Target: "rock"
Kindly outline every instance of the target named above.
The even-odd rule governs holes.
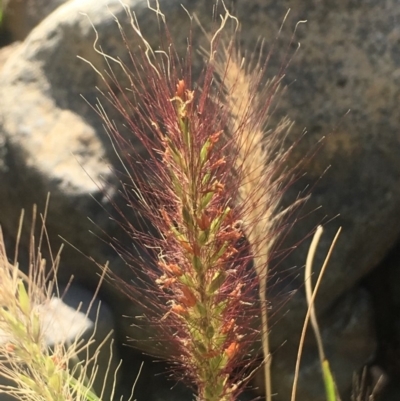
[[[94,101],[96,78],[90,65],[76,59],[77,53],[92,60],[94,56],[92,45],[94,33],[87,19],[74,8],[68,15],[68,5],[62,7],[43,25],[34,31],[26,41],[11,56],[2,70],[0,78],[1,85],[0,136],[1,149],[0,178],[4,189],[0,194],[1,224],[5,232],[15,232],[21,208],[30,210],[33,203],[38,204],[39,210],[43,211],[47,192],[51,192],[49,218],[46,224],[53,249],[58,249],[61,241],[57,236],[62,236],[78,247],[80,251],[101,263],[114,259],[113,268],[119,267],[122,276],[128,270],[108,245],[101,247],[101,241],[88,231],[97,229],[87,218],[91,218],[108,233],[116,233],[115,223],[110,220],[105,210],[112,208],[104,193],[113,194],[116,179],[107,164],[106,146],[110,146],[99,121],[90,107],[80,97],[81,92]],[[97,288],[96,266],[68,245],[63,253],[63,261],[60,267],[60,281],[67,282],[72,274],[76,277],[76,281],[92,289]],[[82,21],[86,22],[84,32],[78,31],[77,27]],[[88,73],[91,78],[85,87],[82,83]],[[109,18],[109,12],[101,5],[105,17]],[[62,40],[71,43],[70,49],[65,45],[61,45]],[[72,68],[68,71],[60,72],[67,64]],[[26,235],[21,242],[28,243],[30,235]],[[64,16],[66,26],[59,25]],[[77,34],[75,40],[70,34]]]
[[[5,5],[4,23],[5,27],[4,29],[8,31],[12,41],[25,39],[29,32],[54,10],[68,0],[27,0],[23,1],[19,0],[10,0],[2,2],[6,4]]]
[[[273,75],[284,60],[292,55],[291,38],[296,22],[307,18],[310,22],[298,26],[295,41],[300,40],[302,46],[292,60],[284,82],[290,84],[280,103],[280,114],[286,114],[296,121],[291,138],[297,138],[305,126],[309,132],[296,148],[292,158],[293,165],[315,148],[322,135],[328,135],[322,148],[303,165],[308,174],[296,181],[286,195],[283,203],[288,204],[308,185],[313,195],[302,209],[299,221],[285,240],[284,247],[300,244],[285,260],[277,264],[269,294],[274,309],[283,312],[274,314],[275,324],[271,339],[274,350],[287,340],[295,348],[305,312],[305,305],[299,268],[291,276],[287,272],[292,266],[304,264],[309,243],[307,236],[318,223],[329,221],[315,262],[316,274],[338,226],[344,227],[324,278],[317,305],[322,322],[327,318],[326,329],[335,332],[335,325],[344,321],[329,321],[331,314],[343,310],[337,304],[340,300],[364,311],[365,323],[370,313],[368,304],[356,289],[359,281],[378,264],[399,235],[400,197],[400,170],[397,102],[399,95],[399,59],[396,51],[400,35],[396,23],[400,1],[366,2],[344,1],[323,4],[317,0],[295,1],[235,0],[234,5],[242,24],[241,41],[243,48],[253,49],[259,36],[265,37],[267,51],[275,43],[268,76]],[[1,223],[10,233],[15,227],[20,208],[35,202],[43,204],[47,190],[52,192],[48,221],[49,232],[54,239],[59,233],[86,254],[101,262],[110,259],[112,270],[127,280],[134,278],[113,252],[88,233],[93,227],[86,219],[87,215],[110,235],[119,238],[119,233],[102,208],[112,214],[112,206],[95,183],[104,183],[106,192],[113,193],[116,184],[106,162],[117,163],[99,120],[88,105],[80,99],[80,93],[93,105],[99,93],[94,88],[103,85],[90,66],[75,57],[81,55],[102,71],[105,67],[104,59],[93,51],[94,32],[88,20],[80,11],[88,13],[100,36],[99,42],[106,53],[124,58],[126,51],[108,9],[98,2],[74,0],[59,8],[37,27],[8,61],[0,74],[0,141],[4,143],[0,179],[5,190],[0,193]],[[180,3],[200,17],[206,29],[210,26],[211,1],[163,1],[159,3],[167,18],[179,52],[184,55],[189,20]],[[131,322],[121,315],[137,316],[141,311],[134,303],[130,303],[110,285],[105,285],[102,295],[113,309],[121,343],[127,336],[142,340],[148,340],[149,332],[132,329]],[[69,248],[65,250],[61,275],[65,281],[72,272],[78,282],[90,288],[96,285],[95,269],[89,271],[87,261]],[[152,45],[160,42],[155,15],[146,10],[147,1],[126,1],[135,11],[145,36]],[[371,356],[375,346],[372,331],[359,332],[361,346],[354,358],[354,368],[362,366]],[[126,19],[118,1],[110,1],[110,10],[126,25]],[[206,41],[199,27],[193,24],[194,48]],[[275,38],[288,7],[292,8],[279,39]],[[337,354],[338,365],[349,363],[349,354]],[[345,300],[352,290],[363,306]],[[201,69],[201,56],[194,55],[195,73]],[[149,341],[138,341],[138,346],[149,351]],[[288,391],[278,383],[276,391],[285,395]],[[352,375],[346,375],[348,382],[341,381],[343,388],[348,388]],[[93,195],[103,206],[98,208],[89,198]],[[317,372],[316,362],[310,362],[310,372]],[[85,175],[80,165],[71,155],[75,155],[90,177]],[[279,362],[277,350],[276,366],[289,366]],[[108,108],[111,119],[117,115]]]
[[[0,71],[6,61],[13,52],[14,51],[17,49],[20,43],[18,42],[14,42],[13,44],[0,48]]]
[[[271,6],[263,2],[254,2],[254,18],[269,13],[271,18],[285,13],[286,7],[292,7],[292,12],[282,36],[283,42],[291,35],[295,21],[307,19],[308,23],[298,27],[297,34],[301,47],[288,69],[286,82],[292,82],[287,94],[281,99],[281,109],[296,121],[294,135],[305,126],[309,133],[296,149],[294,159],[299,160],[322,135],[328,135],[323,146],[306,165],[307,176],[292,187],[287,197],[292,199],[307,185],[312,187],[312,196],[303,213],[322,207],[298,223],[287,242],[294,244],[305,238],[313,226],[324,220],[334,218],[327,226],[317,257],[316,266],[321,265],[337,227],[342,226],[343,230],[330,262],[322,284],[321,293],[325,294],[319,301],[320,311],[330,307],[339,294],[347,291],[378,264],[393,245],[399,234],[397,219],[400,215],[399,198],[400,159],[396,156],[400,150],[399,121],[396,111],[397,99],[400,93],[393,84],[397,78],[400,61],[396,56],[398,29],[388,12],[395,3],[385,2],[375,5],[370,2],[338,2],[333,6],[310,0],[305,2],[288,1]],[[285,262],[285,266],[302,264],[305,259],[309,242],[305,241]],[[268,24],[268,33],[280,24],[278,17],[275,23]],[[252,29],[257,30],[261,25],[261,17],[259,22],[252,20]],[[301,278],[292,282],[291,289],[299,288]],[[296,296],[291,307],[300,300]],[[243,9],[239,0],[238,13]],[[323,173],[327,166],[331,166],[328,172]],[[370,31],[372,25],[377,28]],[[246,18],[241,22],[246,25]]]
[[[380,392],[384,394],[380,399],[385,401],[398,399],[400,391],[400,385],[399,381],[400,373],[400,319],[398,318],[400,309],[399,285],[400,273],[400,250],[399,241],[397,243],[382,262],[376,270],[366,277],[365,281],[372,295],[375,311],[377,336],[379,344],[376,361],[375,362],[385,375],[385,380]]]

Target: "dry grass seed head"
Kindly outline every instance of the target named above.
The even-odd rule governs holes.
[[[54,279],[49,281],[45,260],[41,256],[40,250],[45,239],[49,245],[46,231],[44,227],[45,217],[42,216],[42,228],[37,245],[33,234],[34,222],[30,238],[30,258],[29,274],[25,275],[18,267],[18,243],[22,227],[22,214],[17,242],[14,263],[9,263],[3,236],[0,229],[0,333],[0,374],[7,382],[0,385],[0,391],[21,399],[34,401],[39,400],[96,400],[100,399],[91,390],[97,373],[96,362],[100,348],[106,343],[107,337],[94,354],[89,356],[88,350],[93,340],[93,336],[86,344],[81,341],[83,332],[88,328],[89,321],[86,316],[78,311],[72,315],[69,309],[67,314],[71,320],[74,332],[59,323],[60,315],[65,319],[66,307],[59,298],[53,296],[57,286]],[[55,278],[59,262],[59,254],[52,259],[51,274]]]

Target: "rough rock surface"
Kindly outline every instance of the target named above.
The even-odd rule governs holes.
[[[25,39],[32,29],[42,21],[47,16],[59,6],[69,0],[23,0],[25,1],[17,0],[7,0],[3,2],[5,6],[4,24],[4,28],[13,39],[14,40],[21,40]]]
[[[328,344],[332,344],[332,361],[342,389],[346,390],[352,381],[348,371],[361,367],[374,354],[375,342],[370,303],[367,296],[357,288],[359,280],[375,267],[399,236],[400,198],[400,141],[398,112],[400,59],[397,55],[400,35],[396,20],[400,15],[400,1],[362,2],[349,0],[322,4],[318,0],[294,1],[235,0],[234,5],[242,23],[241,46],[253,49],[259,36],[266,37],[266,48],[274,48],[270,64],[271,76],[293,53],[299,40],[302,46],[291,61],[285,80],[289,86],[280,103],[279,114],[288,114],[296,123],[292,131],[292,138],[298,137],[305,126],[309,132],[296,148],[293,158],[294,164],[316,146],[322,136],[327,135],[324,144],[303,167],[308,173],[292,186],[285,199],[287,204],[309,185],[313,195],[299,214],[304,216],[287,237],[284,246],[290,247],[302,240],[301,245],[276,267],[275,285],[269,290],[276,306],[294,290],[299,290],[279,310],[272,335],[277,370],[275,391],[287,397],[292,367],[284,353],[292,353],[297,343],[304,314],[301,268],[294,269],[294,274],[286,274],[289,267],[303,265],[309,242],[305,238],[318,223],[330,220],[317,256],[316,267],[320,265],[336,229],[342,225],[343,231],[324,279],[317,305]],[[48,221],[49,231],[53,238],[60,234],[86,254],[102,262],[109,259],[111,268],[126,279],[130,279],[130,273],[109,249],[87,231],[94,228],[86,219],[87,215],[112,236],[119,233],[102,208],[112,210],[96,183],[102,183],[110,193],[114,190],[113,177],[106,163],[115,162],[111,147],[94,112],[81,98],[80,93],[93,105],[98,94],[94,87],[103,85],[90,66],[78,59],[76,55],[86,58],[100,70],[105,69],[104,59],[93,51],[94,32],[89,20],[79,12],[87,13],[100,35],[99,42],[106,53],[124,58],[126,53],[110,11],[127,23],[118,1],[110,2],[110,10],[94,0],[74,0],[59,8],[35,29],[8,61],[0,74],[0,126],[1,158],[0,179],[4,188],[0,194],[1,223],[9,233],[14,231],[20,207],[29,207],[34,201],[42,205],[48,190],[52,193]],[[212,9],[211,1],[164,1],[159,2],[168,20],[179,51],[184,52],[189,21],[181,3],[191,12],[195,11],[208,29]],[[105,286],[103,294],[113,309],[120,339],[130,336],[144,338],[147,333],[135,331],[122,315],[137,316],[137,307],[125,301],[112,286]],[[92,289],[96,284],[95,266],[67,246],[60,275],[65,279],[72,273],[80,283]],[[156,46],[159,38],[156,18],[146,8],[147,1],[125,1],[134,9],[145,36]],[[304,386],[299,389],[299,399],[314,401],[320,387],[316,380],[304,380]],[[305,359],[309,377],[319,375],[311,339]],[[200,29],[194,25],[194,46],[205,41]],[[275,38],[288,7],[292,9],[279,38]],[[306,19],[307,23],[298,25],[293,46],[289,45],[297,21]],[[200,70],[201,57],[195,56],[196,71]],[[90,195],[101,203],[102,207],[97,206]],[[136,345],[145,349],[147,341]],[[350,347],[357,337],[357,347]],[[337,327],[345,328],[337,335]]]
[[[400,375],[400,322],[399,318],[400,304],[399,290],[400,268],[400,242],[397,243],[381,263],[365,280],[372,296],[376,317],[376,328],[379,345],[376,361],[375,362],[377,366],[385,366],[385,385],[382,389],[382,400],[387,401],[392,401],[397,400],[400,392],[400,383],[398,379]]]
[[[15,42],[7,46],[0,48],[0,71],[3,66],[12,53],[14,51],[18,48],[19,44],[19,42]]]

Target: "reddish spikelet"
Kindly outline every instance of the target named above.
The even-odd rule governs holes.
[[[102,76],[108,91],[108,99],[120,114],[130,132],[147,152],[147,159],[136,152],[129,137],[125,138],[99,105],[98,112],[103,119],[127,175],[122,181],[124,195],[130,207],[157,232],[156,236],[149,234],[148,229],[140,230],[117,208],[122,218],[121,225],[136,243],[140,243],[154,260],[153,268],[141,265],[146,284],[146,300],[150,300],[153,322],[177,348],[174,358],[182,366],[182,371],[197,387],[198,399],[202,401],[230,401],[235,399],[247,377],[236,378],[233,374],[245,357],[255,338],[249,334],[256,304],[252,290],[262,281],[275,237],[271,231],[277,222],[272,216],[278,204],[282,181],[273,178],[288,153],[280,153],[271,159],[277,148],[264,140],[262,131],[272,99],[277,90],[279,79],[265,89],[270,95],[262,97],[266,103],[254,111],[252,103],[259,100],[255,94],[262,79],[262,72],[252,86],[246,86],[245,108],[241,109],[238,91],[232,90],[233,82],[228,72],[231,66],[237,67],[235,60],[229,65],[224,60],[220,69],[214,57],[218,35],[213,36],[210,59],[195,90],[191,82],[190,51],[187,56],[186,67],[181,67],[172,47],[167,27],[164,33],[168,43],[163,54],[168,57],[167,65],[158,59],[132,19],[133,29],[143,41],[146,51],[134,56],[131,52],[132,71],[119,62],[130,82],[130,91],[125,91],[111,70],[107,79]],[[257,275],[249,269],[249,247],[243,236],[249,241]],[[117,250],[129,261],[133,255],[116,245]],[[215,73],[220,75],[223,84],[213,88]],[[289,125],[286,121],[276,129],[276,134],[287,129]],[[222,24],[231,16],[227,11]],[[265,163],[272,161],[265,174]],[[265,278],[262,288],[265,297]]]
[[[239,221],[239,209],[235,209],[233,200],[237,197],[238,186],[232,175],[234,164],[234,142],[223,137],[227,124],[227,112],[218,103],[219,93],[212,88],[214,70],[211,62],[206,67],[202,79],[194,89],[191,81],[190,54],[185,69],[179,65],[172,46],[168,42],[168,67],[159,61],[145,42],[148,51],[138,56],[131,55],[132,71],[120,64],[130,81],[130,92],[123,89],[112,72],[104,80],[108,90],[108,99],[121,115],[125,124],[147,152],[147,159],[135,152],[129,137],[123,137],[114,123],[109,120],[102,107],[98,105],[98,112],[103,119],[128,177],[123,179],[124,194],[130,206],[158,232],[155,237],[135,227],[121,210],[122,218],[121,225],[135,241],[140,243],[153,258],[155,267],[143,266],[143,274],[147,276],[146,299],[151,301],[152,320],[164,337],[175,344],[176,353],[173,357],[181,365],[183,374],[197,386],[198,399],[204,401],[231,401],[241,390],[233,373],[246,360],[249,347],[255,339],[250,328],[256,302],[251,292],[258,283],[250,269]],[[122,249],[117,250],[129,260],[131,255]],[[246,382],[243,374],[239,380]]]
[[[173,327],[179,328],[180,343],[184,345],[182,363],[193,371],[193,376],[198,387],[199,400],[229,400],[232,396],[232,385],[229,381],[230,363],[238,353],[240,337],[237,325],[231,325],[229,331],[224,323],[225,316],[230,316],[237,307],[239,297],[226,297],[241,278],[234,270],[241,267],[235,257],[238,252],[238,241],[241,235],[235,225],[236,217],[229,206],[230,198],[224,190],[228,172],[224,168],[226,163],[221,154],[224,145],[219,146],[220,130],[215,135],[215,127],[222,126],[224,119],[216,111],[209,95],[209,87],[203,87],[202,93],[189,90],[185,80],[179,80],[173,97],[169,99],[175,106],[174,120],[164,119],[163,126],[168,122],[169,129],[162,139],[164,148],[161,154],[160,166],[168,175],[163,178],[165,189],[170,195],[167,225],[157,226],[166,242],[159,256],[165,265],[175,267],[167,269],[167,274],[157,280],[161,288],[165,288],[164,280],[175,279],[168,287],[172,313],[167,312],[163,320]],[[200,104],[196,102],[198,96],[201,100]]]

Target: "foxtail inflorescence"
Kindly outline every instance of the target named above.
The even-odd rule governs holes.
[[[181,377],[186,377],[196,388],[198,399],[202,401],[233,401],[249,377],[247,369],[254,357],[248,352],[262,332],[266,362],[270,362],[266,292],[268,267],[279,230],[280,214],[278,208],[288,173],[282,169],[289,151],[283,149],[282,138],[292,125],[285,119],[273,129],[268,128],[271,107],[283,74],[263,85],[266,63],[247,63],[242,61],[235,49],[235,38],[223,47],[222,32],[228,18],[236,24],[237,20],[225,9],[221,25],[211,39],[211,46],[202,76],[195,84],[192,80],[191,47],[183,64],[179,61],[166,25],[164,34],[168,45],[156,53],[144,38],[135,18],[130,13],[132,26],[145,50],[130,53],[130,66],[103,53],[100,49],[95,49],[124,72],[130,83],[128,91],[122,87],[112,69],[104,74],[99,71],[107,89],[106,97],[120,114],[131,134],[123,135],[99,102],[96,110],[103,120],[125,171],[122,180],[122,193],[128,204],[152,229],[140,229],[120,210],[120,224],[134,241],[142,246],[153,259],[153,264],[141,263],[141,275],[146,277],[146,298],[152,303],[148,317],[175,348],[172,358],[181,368]],[[129,263],[132,253],[114,244],[115,248]],[[145,156],[134,149],[132,137],[145,149]],[[261,308],[263,330],[254,329]],[[138,289],[128,284],[123,287],[133,295]],[[122,38],[127,42],[125,34],[121,28]],[[157,15],[165,20],[158,8]],[[267,386],[270,391],[270,380],[268,375]],[[257,300],[257,288],[261,296]]]

